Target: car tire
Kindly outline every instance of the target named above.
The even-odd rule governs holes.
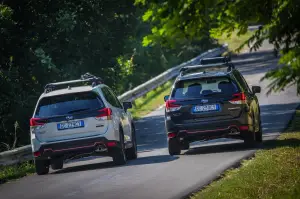
[[[251,131],[245,132],[243,138],[244,136],[244,142],[247,146],[251,147],[256,146],[257,142],[257,136],[255,120],[254,114],[252,117],[253,125],[252,124],[253,128]]]
[[[252,145],[255,144],[256,141],[255,134],[256,133],[252,132],[248,131],[250,132],[245,132],[243,138],[244,136],[244,143],[248,145]]]
[[[63,168],[64,162],[63,158],[55,158],[57,159],[53,159],[51,163],[51,168],[54,170],[58,170]]]
[[[124,136],[123,132],[124,131],[120,130],[120,148],[115,148],[115,150],[112,159],[113,157],[113,161],[115,165],[122,165],[126,164],[127,161],[125,149]]]
[[[175,138],[170,138],[168,142],[168,147],[169,153],[171,156],[176,155],[180,155],[181,151],[181,146],[179,141]]]
[[[132,126],[132,147],[128,149],[126,149],[126,155],[128,160],[138,159],[137,158],[137,148],[136,139],[135,128],[133,124]]]
[[[188,142],[183,142],[181,146],[181,149],[184,150],[188,150],[190,147],[190,143]]]
[[[34,161],[36,173],[38,175],[45,175],[49,173],[49,161],[47,160],[43,160],[35,159]]]

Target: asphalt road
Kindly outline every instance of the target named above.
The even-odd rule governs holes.
[[[148,115],[143,119],[136,123],[137,133],[138,148],[140,152],[137,160],[129,161],[127,165],[119,167],[114,166],[110,158],[95,158],[85,159],[67,164],[65,169],[56,172],[52,171],[49,175],[43,176],[38,176],[34,175],[23,178],[17,181],[4,184],[0,186],[0,194],[1,198],[6,199],[15,198],[29,199],[78,198],[96,199],[117,198],[127,199],[138,198],[149,199],[157,198],[161,199],[170,198],[178,198],[182,197],[215,179],[219,174],[242,159],[252,154],[256,149],[245,147],[242,141],[227,139],[222,139],[206,142],[201,142],[195,143],[189,151],[183,151],[182,155],[174,157],[169,156],[166,147],[166,136],[164,127],[163,114],[163,108]],[[294,86],[280,93],[278,93],[266,96],[267,81],[259,81],[266,71],[275,67],[277,62],[271,54],[261,52],[241,56],[236,59],[237,63],[237,67],[241,70],[250,85],[260,85],[262,88],[262,93],[258,95],[262,113],[264,141],[275,138],[285,128],[300,100],[296,95]]]

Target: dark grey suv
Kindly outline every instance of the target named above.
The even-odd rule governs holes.
[[[244,78],[238,70],[236,70],[232,62],[227,58],[221,57],[206,59],[201,60],[200,65],[194,66],[183,67],[180,74],[175,81],[171,91],[171,94],[165,97],[166,106],[165,111],[165,124],[168,137],[168,146],[170,155],[176,155],[180,154],[182,149],[188,149],[191,142],[202,140],[207,140],[219,138],[226,138],[243,139],[245,143],[252,144],[258,142],[262,142],[262,130],[259,104],[256,93],[260,93],[261,89],[259,86],[253,86],[251,90]]]

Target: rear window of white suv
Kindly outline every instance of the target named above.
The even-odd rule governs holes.
[[[208,78],[190,79],[186,80],[182,80],[177,82],[171,96],[172,99],[181,99],[196,98],[200,98],[210,96],[216,96],[216,97],[221,95],[232,96],[233,94],[238,92],[238,87],[227,77],[210,77]]]
[[[104,108],[104,105],[102,101],[97,94],[96,94],[92,92],[82,92],[78,93],[74,93],[61,95],[42,98],[39,103],[36,111],[35,116],[41,118],[57,116],[66,115],[74,113],[78,113],[91,110],[95,110]]]

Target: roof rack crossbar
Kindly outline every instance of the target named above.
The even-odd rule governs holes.
[[[220,63],[216,64],[212,64],[202,65],[198,65],[186,66],[180,69],[180,76],[181,76],[186,72],[193,70],[197,70],[197,69],[199,70],[200,69],[204,71],[207,69],[214,69],[227,68],[227,72],[229,72],[233,70],[235,68],[233,64],[231,63]]]
[[[227,63],[231,62],[231,58],[228,56],[224,56],[226,57],[219,57],[205,58],[201,59],[199,63],[201,65],[213,64],[222,63]]]
[[[229,72],[236,67],[231,63],[231,58],[228,56],[224,56],[226,57],[220,57],[204,58],[199,61],[199,65],[196,65],[186,66],[180,69],[180,76],[182,76],[184,72],[185,72],[196,69],[203,69],[204,71],[207,69],[217,69],[227,67],[227,72]]]
[[[47,93],[53,91],[58,86],[67,85],[79,83],[91,83],[93,87],[102,83],[103,82],[101,78],[90,74],[91,73],[87,73],[83,75],[82,74],[80,79],[67,81],[51,83],[47,84],[44,88],[46,94]]]

